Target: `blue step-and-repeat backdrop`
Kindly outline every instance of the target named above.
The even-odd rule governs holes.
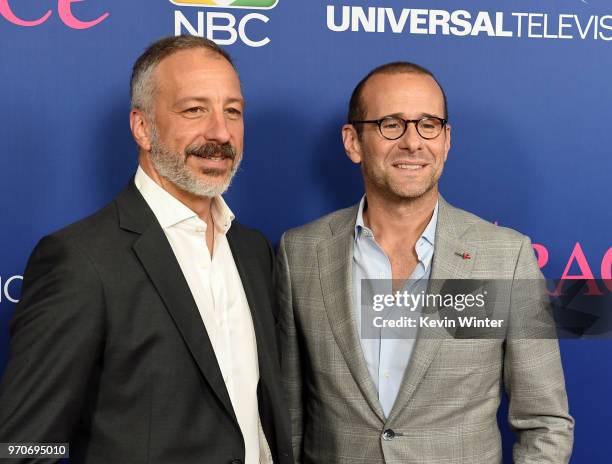
[[[517,229],[532,238],[541,269],[548,278],[577,277],[610,279],[612,263],[612,3],[608,0],[515,0],[506,3],[483,0],[110,0],[0,0],[0,365],[2,373],[8,352],[8,325],[15,302],[19,299],[22,275],[28,255],[40,237],[95,211],[115,196],[135,172],[136,150],[128,126],[129,98],[128,84],[133,61],[151,41],[165,35],[187,33],[208,36],[229,49],[239,69],[247,102],[244,163],[227,198],[241,222],[259,228],[276,244],[282,231],[358,201],[362,193],[360,171],[345,157],[340,135],[351,89],[371,68],[386,62],[408,59],[433,70],[447,91],[454,140],[440,188],[448,201],[496,223]],[[573,463],[612,463],[612,340],[563,340],[561,345],[571,411],[577,422]],[[500,422],[506,438],[505,457],[510,460],[511,434],[501,413]]]

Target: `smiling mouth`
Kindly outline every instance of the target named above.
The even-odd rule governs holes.
[[[427,165],[421,164],[416,164],[396,163],[398,164],[393,164],[393,166],[400,169],[405,170],[417,171],[422,169]]]
[[[203,155],[205,156],[198,155],[194,155],[200,158],[215,161],[221,161],[227,159],[231,159],[230,157],[223,155]]]

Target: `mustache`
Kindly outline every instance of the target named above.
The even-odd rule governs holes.
[[[191,146],[186,148],[185,152],[187,156],[209,157],[214,156],[222,156],[234,160],[236,156],[236,150],[232,145],[228,143],[222,144],[211,143],[207,143],[202,145],[196,146]]]

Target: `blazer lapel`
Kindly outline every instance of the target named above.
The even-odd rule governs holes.
[[[357,319],[354,313],[353,300],[352,271],[354,227],[357,209],[352,207],[344,220],[337,224],[330,224],[333,236],[322,241],[317,249],[320,279],[325,309],[333,334],[351,373],[369,405],[379,418],[384,421],[384,416],[374,384],[372,380],[365,361],[357,328]]]
[[[133,244],[133,249],[171,316],[197,365],[219,400],[237,424],[237,421],[214,351],[194,299],[178,263],[163,231],[149,207],[132,182],[117,199],[120,227],[140,234]]]
[[[444,281],[450,279],[466,279],[470,278],[474,262],[477,256],[474,246],[464,242],[461,238],[466,226],[457,221],[452,207],[440,196],[435,241],[435,248],[428,292],[436,294],[444,294]],[[389,417],[389,421],[393,421],[407,405],[437,353],[444,339],[452,339],[455,330],[442,328],[420,328],[417,337],[408,368],[405,373],[399,393]],[[435,308],[434,312],[429,315],[431,319],[439,319],[439,308]]]

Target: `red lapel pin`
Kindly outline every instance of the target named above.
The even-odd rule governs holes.
[[[462,259],[467,260],[471,259],[471,255],[469,253],[465,252],[461,253],[459,252],[455,252],[456,255],[462,257]]]

